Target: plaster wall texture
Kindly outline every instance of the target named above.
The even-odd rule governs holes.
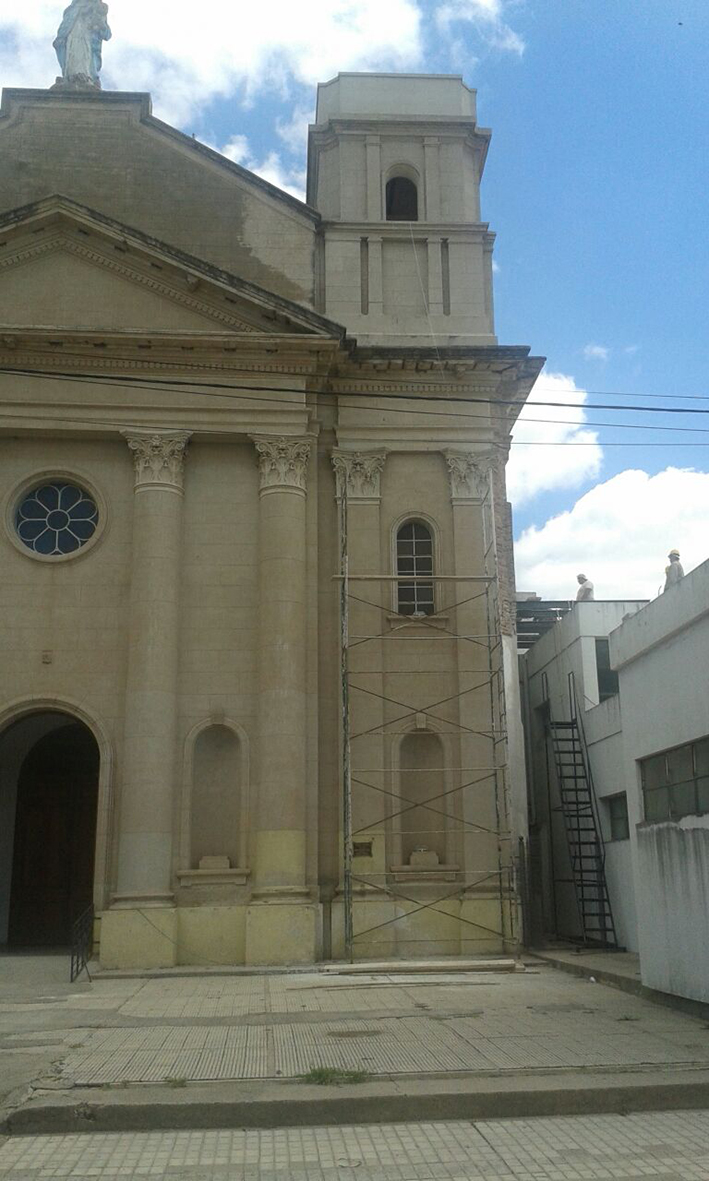
[[[475,119],[475,92],[464,84],[461,76],[448,75],[392,74],[344,73],[317,87],[317,122],[341,116],[365,115],[384,118],[426,114],[432,116],[450,117],[461,116]]]
[[[675,823],[651,824],[645,823],[638,760],[709,735],[709,695],[699,687],[706,685],[706,670],[709,659],[709,563],[703,564],[611,635],[611,660],[619,672],[623,717],[624,775],[628,798],[638,910],[641,975],[646,985],[696,999],[707,1000],[707,910],[705,894],[707,879],[707,816],[689,816]]]
[[[0,150],[4,164],[0,176],[0,210],[17,208],[59,193],[290,299],[312,306],[314,298],[313,256],[316,215],[242,169],[150,116],[148,95],[104,94],[99,103],[90,95],[75,94],[49,95],[43,91],[20,92],[23,100],[6,96],[0,116]]]
[[[409,376],[417,368],[418,322],[413,313],[400,319],[407,343],[398,359],[356,356],[336,324],[304,311],[317,286],[314,244],[319,216],[150,118],[143,96],[10,93],[0,118],[0,214],[60,191],[99,214],[52,200],[7,218],[7,243],[0,248],[0,366],[41,371],[42,376],[0,373],[0,497],[5,515],[0,532],[0,757],[16,757],[2,735],[18,713],[63,706],[94,729],[102,753],[94,901],[101,918],[101,962],[113,967],[235,962],[300,963],[340,950],[342,866],[337,486],[332,455],[345,454],[350,465],[375,452],[381,462],[376,487],[354,482],[348,510],[350,558],[360,572],[394,573],[396,529],[404,520],[424,520],[433,531],[436,571],[480,576],[489,529],[475,488],[455,491],[448,455],[451,447],[462,466],[506,448],[498,418],[464,420],[444,395],[526,396],[542,363],[525,349],[470,349],[445,361],[430,388],[441,396],[440,413],[423,426]],[[356,868],[377,873],[387,892],[362,890],[355,905],[361,927],[396,918],[381,944],[397,955],[500,950],[512,923],[508,850],[501,859],[495,834],[501,799],[489,774],[473,793],[461,791],[466,768],[490,769],[493,726],[485,651],[451,634],[484,635],[489,624],[480,601],[459,605],[467,583],[442,582],[430,626],[397,617],[394,584],[374,581],[351,615],[351,629],[377,639],[356,649],[352,667],[362,689],[353,724],[371,730],[359,749],[379,788],[356,798],[357,823],[373,844]],[[468,874],[466,888],[450,907],[416,910],[447,889],[443,873],[392,889],[405,837],[383,793],[401,793],[401,743],[410,734],[429,736],[445,759],[438,786],[451,794],[435,836],[450,865]],[[37,560],[14,538],[13,513],[22,487],[56,476],[74,478],[97,497],[100,523],[95,542],[65,561]],[[372,179],[373,145],[364,138],[366,217],[383,191]],[[447,153],[420,139],[417,159],[430,181]],[[347,162],[338,139],[322,148],[344,176],[354,176],[358,147]],[[452,83],[432,91],[436,118],[448,119]],[[502,529],[499,563],[510,586],[510,539]],[[418,259],[432,284],[440,243]],[[404,401],[375,403],[381,392],[410,393]],[[390,292],[408,292],[395,265]],[[11,791],[2,791],[0,807],[11,811]],[[203,856],[230,861],[199,866]],[[329,176],[333,195],[347,191]]]

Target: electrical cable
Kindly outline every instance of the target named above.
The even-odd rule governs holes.
[[[219,393],[212,388],[205,390],[197,387],[211,384],[202,382],[175,383],[189,387],[189,392],[201,396],[260,403],[277,407],[288,405],[307,410],[306,398],[310,396],[335,399],[330,405],[337,405],[337,399],[344,396],[357,396],[325,391],[298,391],[303,395],[299,399],[269,398],[259,397],[259,392],[280,394],[288,391],[275,387],[257,387],[256,392],[251,392],[252,387],[227,387],[217,382]],[[184,393],[182,389],[163,389],[169,382],[149,383],[139,378],[114,378],[107,375],[102,378],[96,378],[59,372],[0,370],[15,375],[50,378],[86,385],[105,386],[128,385],[151,392]],[[588,429],[601,428],[639,430],[660,430],[664,433],[709,433],[709,428],[693,427],[680,427],[635,423],[615,423],[524,417],[522,425],[528,423],[582,427]],[[469,422],[475,418],[495,426],[495,416],[490,414],[470,414],[440,409],[434,410],[387,408],[386,414],[420,415],[451,418],[461,418]],[[346,409],[382,413],[382,407],[363,404],[348,405]],[[608,407],[612,409],[664,412],[657,407]],[[701,413],[705,414],[709,412],[691,409],[685,411],[670,407],[667,412]],[[383,398],[411,400],[407,395],[393,395],[383,394]],[[476,399],[422,399],[423,400],[476,402]],[[494,406],[499,403],[491,399],[479,399]],[[557,403],[531,403],[538,405],[565,405]],[[231,392],[233,390],[244,390],[243,394]],[[368,395],[380,399],[380,394]],[[500,414],[497,421],[505,421]]]
[[[439,395],[399,393],[388,391],[369,392],[333,390],[318,391],[286,386],[260,386],[254,392],[273,393],[296,393],[303,397],[313,394],[335,398],[372,396],[380,400],[399,400],[436,403],[447,402],[470,404],[478,403],[494,406],[508,406],[524,408],[531,406],[571,409],[575,406],[565,401],[528,399],[523,402],[517,399],[484,398],[443,393]],[[147,378],[105,374],[101,378],[58,370],[37,370],[0,366],[0,372],[12,375],[61,379],[90,384],[134,384],[137,388],[170,387],[202,387],[199,392],[218,390],[213,396],[232,397],[239,396],[229,391],[243,391],[250,394],[254,387],[250,385],[239,385],[195,379],[190,381],[172,378]],[[583,410],[602,410],[672,414],[709,414],[709,410],[691,407],[660,407],[632,404],[620,405],[582,402],[577,407]],[[657,398],[665,396],[677,399],[683,395],[642,395]],[[598,396],[629,396],[621,393]],[[82,354],[67,354],[62,355],[80,357]],[[689,396],[695,400],[699,400],[699,396]]]

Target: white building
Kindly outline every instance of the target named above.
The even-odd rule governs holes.
[[[568,813],[576,806],[573,798],[563,801],[551,723],[569,721],[575,712],[569,697],[570,674],[574,681],[581,742],[593,789],[594,813],[602,847],[606,886],[618,945],[640,953],[641,982],[649,988],[699,1000],[709,999],[709,568],[708,561],[653,602],[580,602],[521,658],[530,800],[530,863],[533,936],[583,939],[578,869],[569,840]]]

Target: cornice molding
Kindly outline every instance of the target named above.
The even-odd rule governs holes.
[[[0,260],[0,271],[16,268],[26,262],[57,252],[65,252],[113,273],[197,314],[230,327],[236,331],[251,334],[258,334],[258,330],[251,324],[204,301],[179,291],[174,287],[141,271],[78,242],[70,234],[57,233],[47,240],[17,251]]]
[[[187,445],[192,432],[182,431],[160,431],[124,430],[120,431],[133,455],[135,471],[135,490],[140,491],[145,489],[166,490],[182,493],[184,464]]]
[[[311,442],[310,438],[283,436],[264,436],[252,435],[251,437],[256,449],[259,467],[261,494],[276,490],[292,490],[306,494],[307,467],[311,449]]]

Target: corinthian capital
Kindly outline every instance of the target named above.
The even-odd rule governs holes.
[[[332,462],[336,477],[338,498],[342,497],[345,491],[350,499],[378,499],[380,495],[380,480],[386,458],[386,451],[358,452],[347,452],[336,450],[332,454]]]
[[[286,488],[295,489],[305,493],[307,468],[311,445],[310,440],[296,437],[286,437],[252,436],[258,456],[261,492],[274,488]]]
[[[496,462],[496,456],[492,453],[461,452],[447,451],[445,454],[448,468],[452,499],[483,500],[489,491],[489,476]]]
[[[136,490],[149,487],[159,487],[181,492],[183,485],[183,472],[185,455],[190,432],[180,431],[146,431],[137,430],[122,432],[133,455],[135,470],[135,484]]]

